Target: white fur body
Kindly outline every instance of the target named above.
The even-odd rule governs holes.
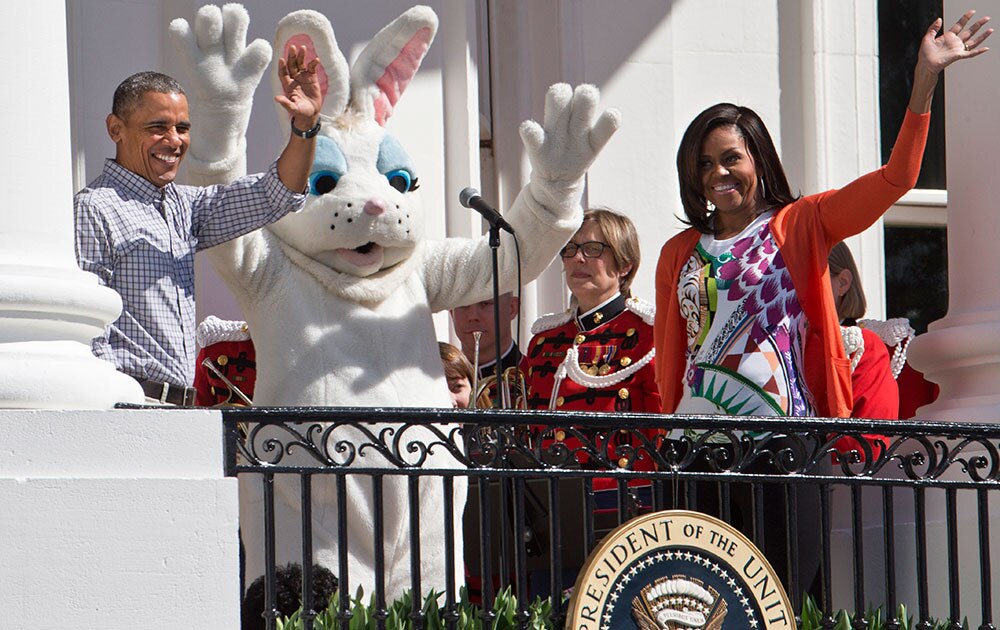
[[[411,407],[451,407],[431,317],[431,313],[488,297],[492,271],[487,240],[429,241],[418,246],[406,263],[407,272],[360,283],[353,276],[345,289],[342,274],[314,263],[288,247],[266,228],[210,251],[213,261],[237,297],[253,333],[258,360],[255,404],[270,406],[297,405]],[[369,477],[349,475],[345,508],[349,519],[350,584],[371,594],[375,578],[374,504]],[[409,503],[405,478],[388,476],[382,481],[387,593],[398,594],[410,587]],[[420,500],[422,588],[443,590],[446,585],[442,548],[444,496],[440,479],[431,477],[421,483]],[[535,218],[523,203],[506,215],[518,231],[530,234],[531,252],[524,270],[533,278],[577,228],[579,216],[547,225]],[[336,499],[331,477],[313,480],[313,527],[316,561],[337,570]],[[300,559],[300,492],[297,480],[277,479],[275,496],[278,564]],[[263,549],[262,488],[257,479],[241,484],[241,528],[247,551],[246,575],[251,579],[263,573],[263,558],[249,550]],[[455,480],[453,523],[456,540],[456,584],[462,584],[462,515],[467,483],[461,476]],[[364,304],[337,295],[339,291],[366,290],[387,295],[381,302]],[[345,439],[356,446],[371,440],[348,428],[337,431],[326,444]],[[439,451],[424,463],[423,468],[454,467],[457,462],[446,452]],[[515,278],[512,243],[501,255],[504,278]],[[355,465],[376,467],[388,465],[370,451]],[[439,441],[433,435],[410,428],[406,438]],[[315,464],[303,455],[291,460]],[[442,432],[454,431],[455,426],[440,426]]]

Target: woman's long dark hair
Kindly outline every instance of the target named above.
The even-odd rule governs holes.
[[[764,183],[764,195],[763,200],[765,208],[781,208],[799,198],[792,194],[784,171],[772,140],[762,120],[753,110],[728,103],[719,103],[701,112],[691,123],[683,135],[677,155],[677,166],[681,200],[688,224],[705,234],[714,234],[698,166],[703,143],[708,135],[718,127],[735,126],[744,139]]]

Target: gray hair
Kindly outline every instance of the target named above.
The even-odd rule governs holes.
[[[124,120],[135,111],[144,95],[148,92],[167,94],[176,94],[185,95],[184,91],[179,82],[167,75],[158,72],[144,71],[132,75],[121,82],[115,91],[113,99],[112,114]]]

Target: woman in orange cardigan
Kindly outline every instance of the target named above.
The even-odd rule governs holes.
[[[656,275],[655,347],[657,380],[664,413],[792,416],[850,416],[852,405],[850,364],[844,352],[827,266],[827,255],[836,243],[867,228],[916,183],[925,143],[932,95],[940,72],[953,62],[978,56],[988,50],[981,46],[993,29],[983,29],[988,17],[970,23],[974,12],[969,10],[952,28],[938,35],[942,20],[935,20],[921,40],[909,106],[889,163],[840,189],[800,198],[793,196],[771,138],[756,112],[723,102],[698,114],[683,136],[677,159],[682,202],[690,228],[667,242],[662,249]]]

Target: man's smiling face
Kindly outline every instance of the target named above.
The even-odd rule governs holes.
[[[146,92],[142,97],[138,106],[123,118],[110,114],[107,119],[108,133],[117,146],[115,159],[120,165],[146,179],[159,188],[174,181],[182,159],[189,145],[190,120],[186,95],[175,93]]]

